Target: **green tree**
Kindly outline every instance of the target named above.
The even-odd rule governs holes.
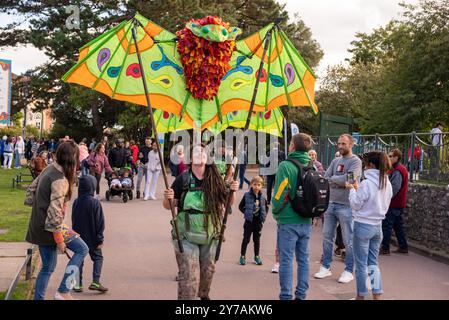
[[[77,61],[78,49],[88,42],[124,19],[130,18],[133,12],[137,11],[172,32],[180,30],[191,17],[196,18],[208,15],[219,15],[232,24],[241,27],[244,31],[244,36],[248,35],[278,18],[282,20],[281,25],[297,47],[311,67],[316,67],[323,54],[317,42],[313,40],[311,31],[297,16],[292,24],[288,22],[288,15],[284,6],[273,0],[224,0],[219,2],[210,0],[154,0],[150,1],[138,0],[122,1],[100,0],[77,0],[73,1],[33,0],[13,1],[2,1],[0,12],[17,15],[20,19],[0,29],[0,46],[32,45],[41,50],[49,57],[49,61],[32,71],[29,87],[29,98],[36,102],[37,110],[48,108],[51,104],[56,122],[53,134],[69,134],[75,137],[90,135],[100,137],[106,128],[111,128],[128,117],[128,110],[120,119],[120,114],[126,110],[125,103],[112,100],[106,96],[81,88],[74,89],[59,79]],[[75,5],[79,7],[81,21],[80,28],[68,29],[65,24],[70,15],[65,11],[68,5]],[[18,95],[13,98],[18,110],[23,96]],[[136,111],[136,115],[140,115],[141,111]],[[144,131],[148,131],[148,124]]]
[[[318,103],[322,110],[332,114],[354,116],[357,125],[363,133],[392,133],[416,131],[427,131],[438,121],[449,123],[449,70],[446,65],[449,60],[449,0],[425,0],[416,5],[403,5],[403,19],[389,22],[385,27],[378,28],[369,33],[358,33],[349,51],[352,55],[348,65],[331,68],[328,72],[318,93]]]

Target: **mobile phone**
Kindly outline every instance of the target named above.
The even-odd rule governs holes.
[[[347,182],[351,184],[353,184],[355,181],[354,176],[354,172],[348,172],[347,175]]]

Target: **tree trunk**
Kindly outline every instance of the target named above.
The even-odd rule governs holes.
[[[101,140],[103,136],[103,128],[100,116],[98,104],[98,100],[95,95],[94,95],[92,99],[91,106],[91,110],[93,119],[93,123],[96,133],[96,135],[97,141],[101,141]]]

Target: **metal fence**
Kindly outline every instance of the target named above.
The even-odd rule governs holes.
[[[27,254],[25,259],[21,266],[18,270],[9,287],[4,300],[9,300],[11,299],[15,289],[21,277],[23,271],[25,268],[25,280],[27,281],[31,280],[32,268],[32,259],[35,248],[35,245],[32,245],[32,247],[27,249]]]
[[[353,154],[361,154],[375,150],[381,150],[387,152],[396,148],[402,151],[403,156],[402,163],[408,168],[410,175],[410,181],[419,180],[423,180],[441,182],[449,182],[449,134],[448,132],[437,135],[436,141],[432,141],[436,135],[429,133],[413,133],[397,134],[354,135],[356,143],[353,149]],[[317,152],[319,160],[326,169],[335,157],[335,155],[338,150],[337,143],[339,136],[321,136],[319,137],[314,137],[314,148]]]

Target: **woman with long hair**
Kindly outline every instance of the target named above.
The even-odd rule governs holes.
[[[48,283],[57,263],[57,252],[66,253],[66,247],[75,253],[67,265],[65,273],[54,299],[61,300],[73,300],[69,292],[80,266],[88,252],[88,247],[77,233],[67,227],[63,222],[67,203],[72,197],[74,184],[79,157],[79,149],[73,141],[67,141],[60,144],[56,152],[56,161],[45,169],[33,182],[27,190],[25,204],[33,206],[26,239],[28,242],[38,245],[42,266],[36,281],[34,300],[44,300]]]
[[[105,147],[102,143],[98,143],[87,159],[87,162],[89,166],[89,173],[94,176],[97,180],[96,193],[96,199],[100,199],[99,192],[100,194],[100,181],[103,171],[109,174],[113,171],[110,165],[107,157],[105,151]]]
[[[346,183],[347,189],[350,189],[349,198],[350,204],[353,211],[354,221],[353,244],[357,291],[357,300],[362,300],[369,294],[367,284],[367,277],[369,276],[374,300],[380,300],[381,294],[383,293],[381,275],[378,265],[378,258],[380,246],[383,237],[382,232],[382,222],[388,210],[392,196],[392,187],[388,177],[388,173],[391,169],[391,164],[387,155],[381,151],[373,151],[363,155],[364,173],[365,179],[358,185],[357,181],[353,184]]]
[[[192,164],[190,169],[177,177],[173,183],[170,189],[165,190],[163,206],[170,210],[169,200],[173,200],[174,206],[178,208],[177,220],[184,251],[184,253],[180,254],[174,231],[172,231],[174,247],[179,269],[178,300],[194,300],[197,296],[204,300],[209,300],[209,293],[215,268],[215,255],[224,212],[229,191],[217,167],[208,156],[204,145],[195,145],[192,150]],[[230,186],[230,190],[237,191],[239,182],[233,181]],[[198,284],[196,272],[197,268],[201,271]],[[235,192],[231,202],[231,205],[235,199]]]

